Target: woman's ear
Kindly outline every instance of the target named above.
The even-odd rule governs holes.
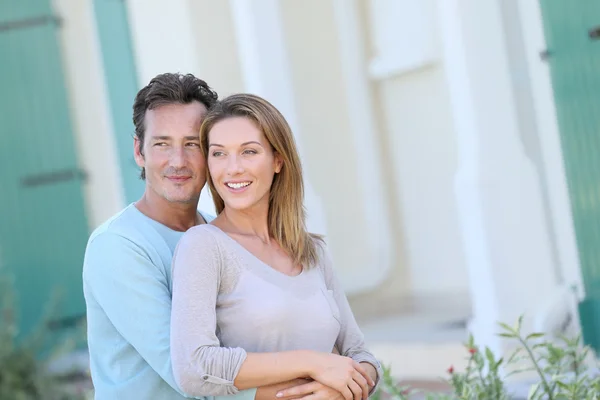
[[[275,173],[279,173],[281,170],[283,166],[283,160],[280,154],[276,152],[275,151],[274,158],[274,169]]]

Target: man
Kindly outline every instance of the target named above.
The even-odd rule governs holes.
[[[83,285],[87,308],[88,338],[92,379],[95,387],[95,398],[99,400],[155,399],[160,400],[181,399],[185,397],[176,384],[172,372],[170,354],[171,284],[171,260],[176,244],[185,231],[195,225],[205,223],[210,218],[197,212],[200,193],[205,183],[205,160],[200,150],[199,129],[204,115],[217,99],[217,94],[203,81],[191,75],[163,74],[157,76],[137,94],[133,107],[133,120],[135,127],[134,156],[146,185],[143,197],[120,212],[95,230],[90,237],[86,251],[83,270]],[[273,398],[279,389],[304,382],[300,380],[290,383],[241,392],[229,397],[233,400]]]

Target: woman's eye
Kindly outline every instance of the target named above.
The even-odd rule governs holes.
[[[212,153],[213,158],[214,157],[218,157],[224,154],[222,153],[224,152],[218,151],[216,151]]]
[[[243,154],[257,154],[257,151],[252,149],[248,149],[244,151]]]

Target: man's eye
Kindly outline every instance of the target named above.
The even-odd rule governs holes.
[[[153,145],[156,146],[162,146],[166,145],[166,142],[157,142]]]
[[[188,146],[195,147],[199,148],[200,146],[200,144],[198,143],[191,142],[187,144]]]

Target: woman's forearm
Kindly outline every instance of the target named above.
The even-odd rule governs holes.
[[[307,350],[292,351],[271,353],[248,353],[234,381],[234,385],[241,390],[280,383],[295,379],[308,377],[312,371],[311,366],[313,362],[315,353]]]

